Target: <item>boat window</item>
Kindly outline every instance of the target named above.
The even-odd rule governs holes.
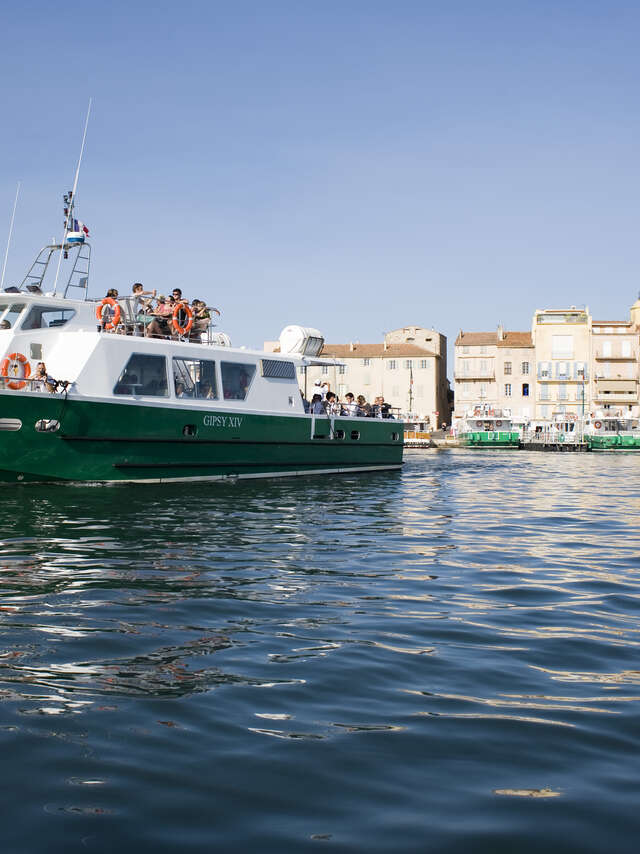
[[[36,305],[32,307],[28,313],[21,328],[28,330],[64,326],[76,313],[74,309],[60,308],[54,308]]]
[[[215,370],[215,361],[209,360],[173,358],[173,369],[174,387],[176,396],[200,399],[218,399],[218,394]]]
[[[223,393],[224,399],[239,400],[245,399],[256,371],[256,365],[252,364],[225,362],[221,362],[221,369]]]
[[[4,303],[0,305],[0,329],[5,329],[14,328],[19,317],[25,306],[24,303]]]
[[[166,361],[164,356],[133,353],[130,357],[114,388],[114,394],[121,395],[138,395],[168,397],[168,391]]]

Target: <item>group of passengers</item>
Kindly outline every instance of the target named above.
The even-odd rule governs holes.
[[[182,289],[175,287],[170,296],[158,295],[156,289],[145,291],[142,284],[138,282],[132,285],[132,296],[120,297],[117,289],[112,288],[107,291],[105,300],[109,298],[120,304],[128,304],[128,316],[135,318],[135,333],[146,337],[164,339],[175,339],[187,335],[190,341],[200,342],[202,334],[206,332],[211,322],[211,311],[220,314],[218,309],[208,307],[204,301],[196,298],[189,302],[182,294]],[[103,327],[113,321],[115,309],[111,304],[104,302],[101,316]],[[190,312],[193,321],[187,332],[181,335],[179,329],[187,329]]]
[[[382,394],[376,397],[373,404],[368,403],[364,395],[360,394],[355,398],[353,393],[349,392],[345,394],[345,399],[341,402],[335,392],[331,391],[328,383],[322,383],[318,379],[314,386],[314,391],[311,401],[307,401],[301,391],[302,399],[305,412],[317,415],[331,415],[359,417],[393,418],[390,404],[386,403]]]

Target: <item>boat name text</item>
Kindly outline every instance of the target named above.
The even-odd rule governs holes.
[[[234,428],[238,428],[242,425],[243,418],[238,416],[207,415],[203,417],[203,422],[204,426],[211,427]]]

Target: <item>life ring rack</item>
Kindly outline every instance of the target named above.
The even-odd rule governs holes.
[[[178,335],[184,336],[189,332],[193,324],[193,312],[188,304],[180,302],[174,307],[172,319],[172,324],[175,331]],[[184,327],[180,326],[178,319],[178,314],[182,311],[187,314],[187,321]]]
[[[109,330],[113,329],[119,324],[121,315],[121,308],[117,301],[111,297],[106,297],[96,306],[96,319],[103,324],[105,330]],[[113,318],[106,323],[103,323],[103,319],[102,313],[103,309],[107,304],[113,308]]]
[[[21,353],[15,352],[3,359],[0,365],[0,376],[7,377],[12,376],[16,378],[7,382],[8,389],[19,390],[23,388],[27,385],[27,381],[31,374],[31,367],[27,357]]]

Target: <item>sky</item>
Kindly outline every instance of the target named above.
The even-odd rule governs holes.
[[[632,2],[577,0],[421,0],[288,0],[86,1],[71,8],[26,0],[4,11],[1,31],[0,244],[3,258],[18,180],[21,185],[4,285],[18,284],[41,246],[62,235],[62,193],[72,186],[89,98],[92,106],[77,196],[77,215],[91,228],[93,296],[103,296],[109,286],[128,293],[134,280],[166,293],[176,286],[222,310],[220,325],[236,345],[258,346],[292,323],[319,328],[329,343],[380,341],[384,332],[411,324],[436,328],[453,342],[459,330],[529,329],[534,309],[588,305],[596,319],[625,319],[640,287],[639,76],[640,5]]]

